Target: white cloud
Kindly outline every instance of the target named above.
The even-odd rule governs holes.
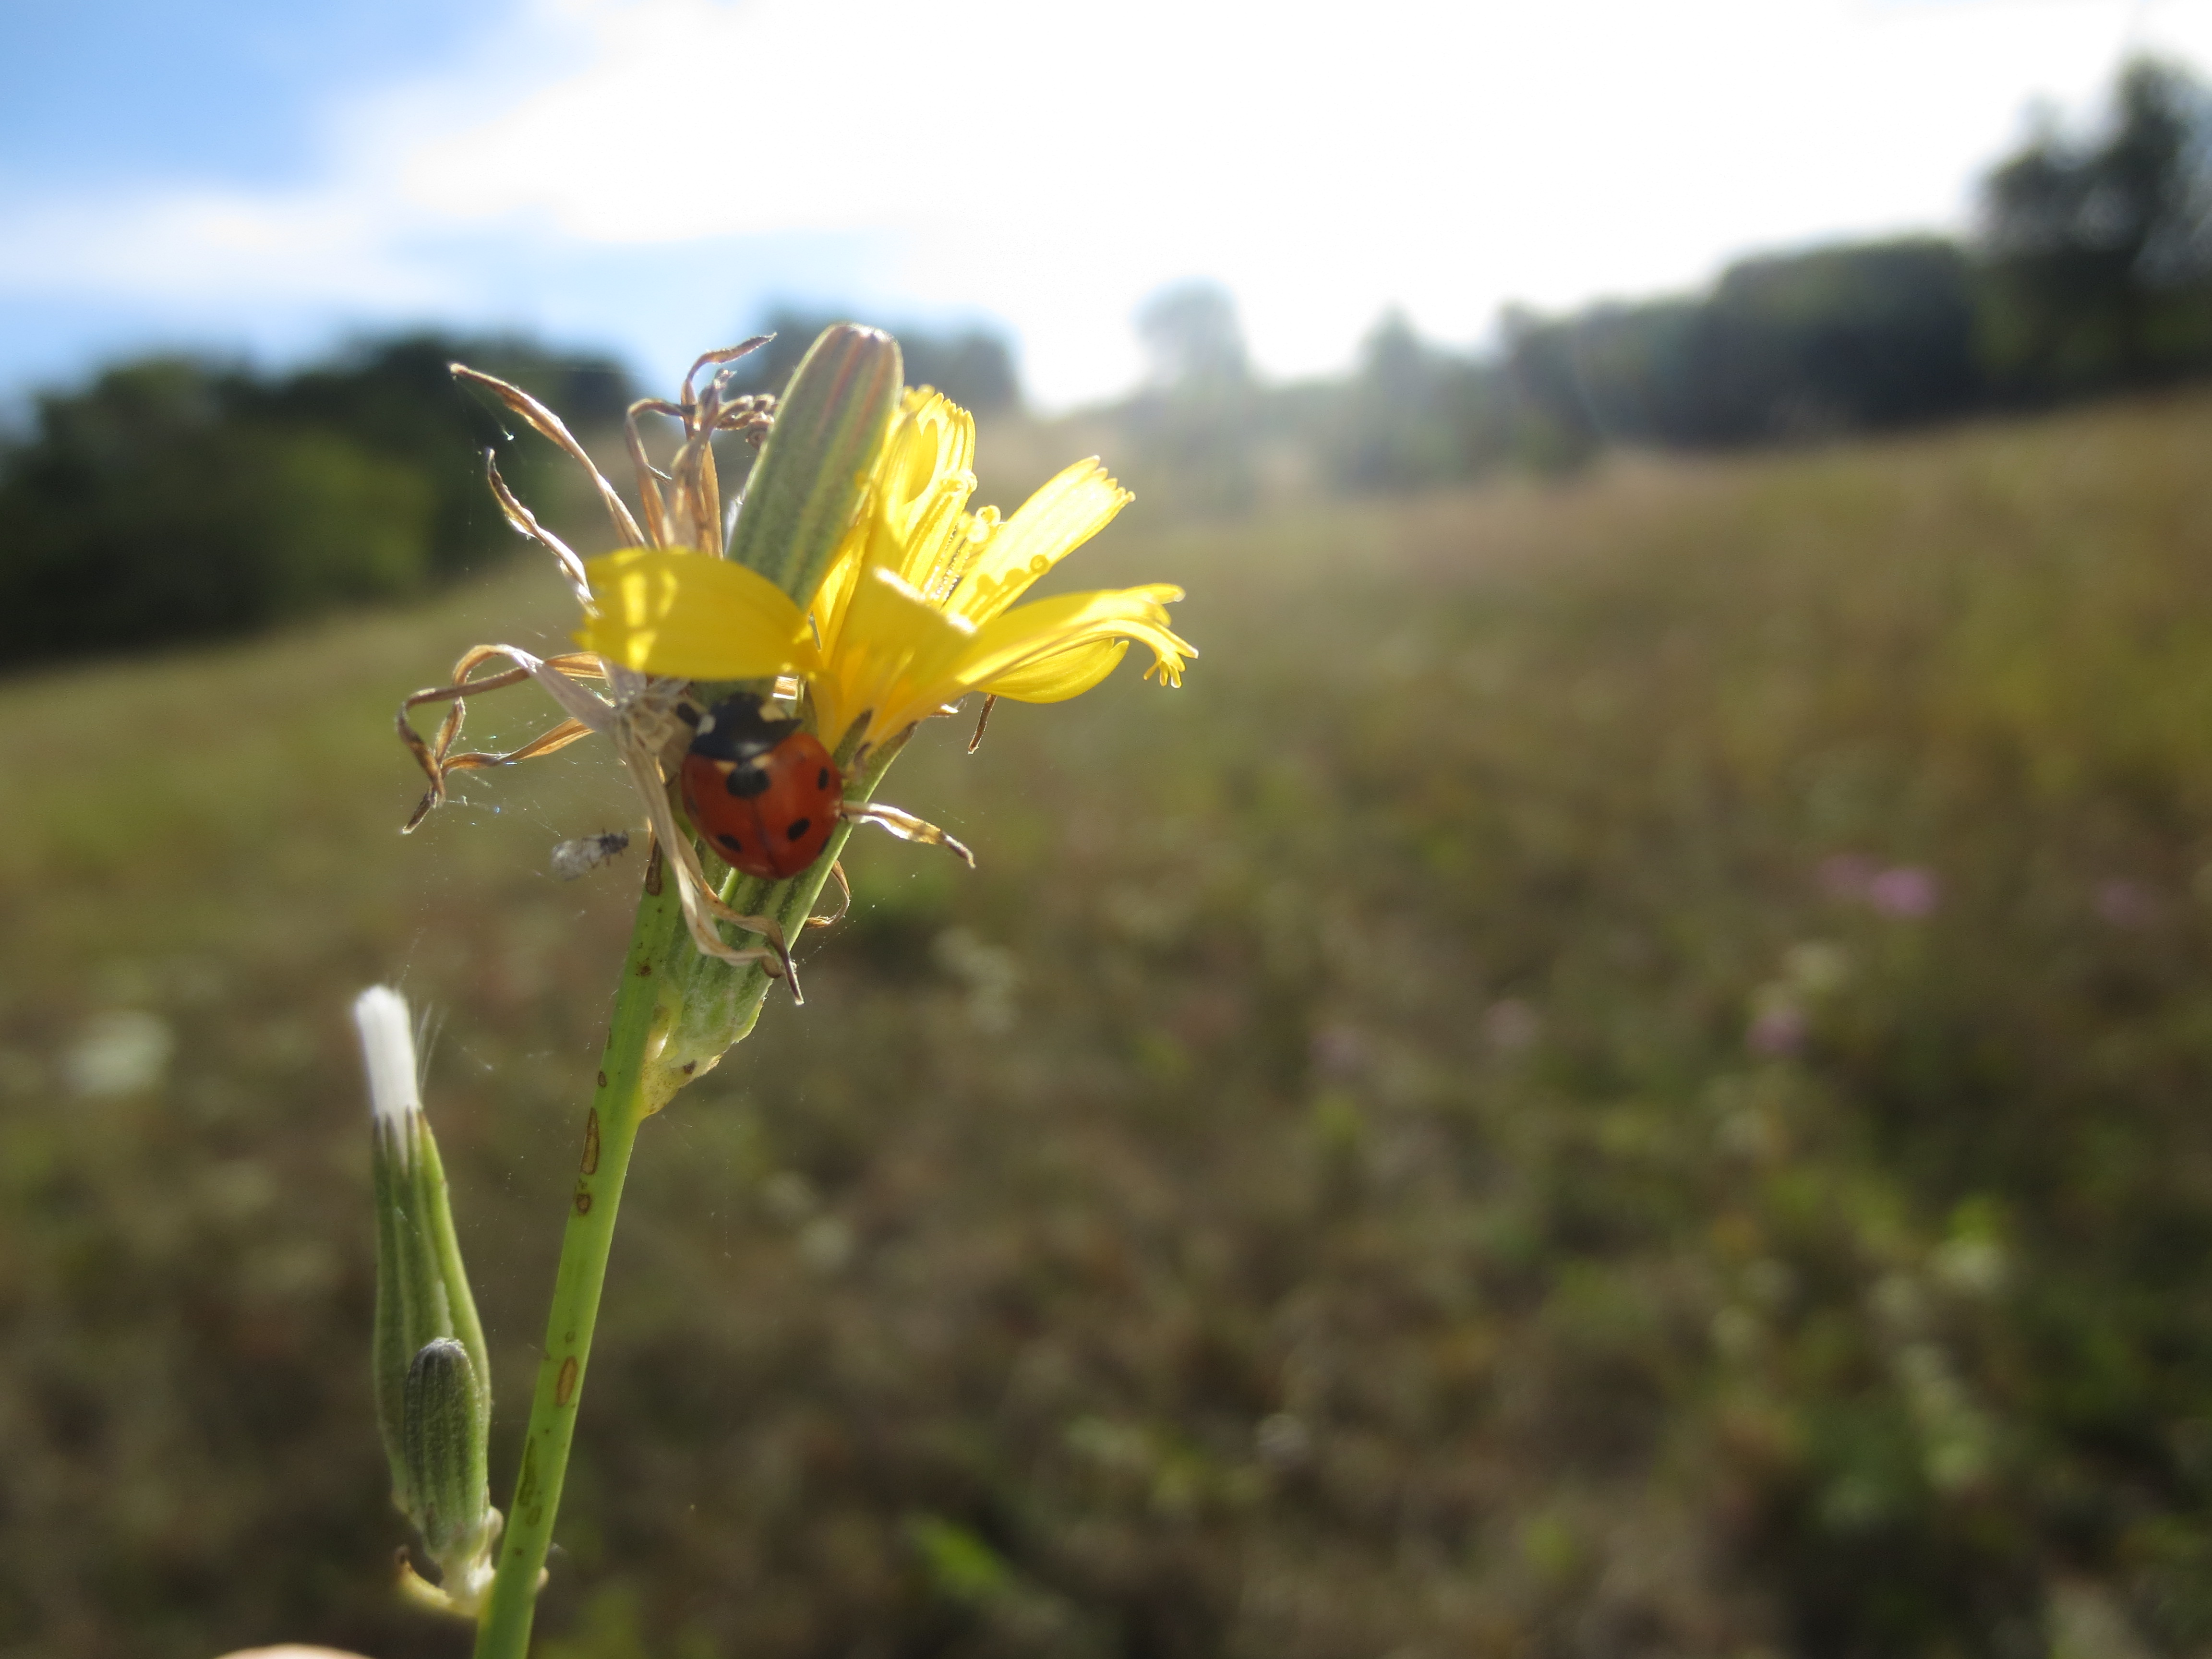
[[[451,284],[399,257],[391,246],[392,221],[374,202],[332,189],[273,195],[201,188],[119,193],[106,199],[32,202],[9,210],[9,234],[0,241],[0,292],[94,292],[198,304],[313,296],[329,303],[382,308],[434,306],[451,296]]]
[[[1284,373],[1339,363],[1384,305],[1401,303],[1434,333],[1473,338],[1509,297],[1553,306],[1696,281],[1735,252],[1831,234],[1962,224],[1975,173],[2015,137],[2026,100],[2086,103],[2132,45],[2212,61],[2212,0],[1552,0],[1552,3],[1267,5],[1131,0],[1108,10],[997,0],[821,4],[796,0],[528,0],[503,36],[506,55],[439,71],[333,114],[331,161],[319,187],[284,196],[214,191],[25,210],[38,237],[0,255],[0,292],[58,282],[160,301],[179,293],[282,294],[366,312],[495,311],[514,248],[597,272],[550,308],[570,323],[603,302],[606,338],[660,356],[676,324],[719,336],[741,295],[775,285],[783,247],[829,236],[866,239],[872,263],[844,270],[837,299],[897,310],[989,312],[1019,331],[1032,384],[1054,401],[1109,392],[1135,372],[1127,317],[1146,292],[1183,275],[1217,276],[1239,294],[1260,361]],[[611,295],[622,264],[699,263],[683,290],[702,315],[655,318],[650,342]]]

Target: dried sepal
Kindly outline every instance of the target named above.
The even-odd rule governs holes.
[[[720,375],[701,392],[693,386],[700,368],[743,356],[771,337],[761,337],[739,346],[702,355],[686,376],[679,402],[649,398],[635,402],[626,413],[625,434],[653,546],[720,553],[726,537],[723,505],[712,440],[720,432],[738,432],[758,447],[770,428],[776,400],[770,397],[748,394],[726,404]],[[655,413],[679,422],[684,434],[667,471],[654,468],[646,453],[638,416]]]
[[[606,672],[596,654],[575,652],[543,659],[517,647],[495,644],[474,647],[458,660],[450,684],[422,690],[404,699],[396,716],[397,732],[428,779],[430,788],[401,831],[410,834],[446,796],[449,773],[514,763],[550,753],[589,733],[611,730],[612,712],[605,702],[575,682],[574,675],[606,678]],[[527,678],[538,680],[568,711],[570,718],[518,749],[501,753],[481,751],[454,755],[450,752],[462,729],[466,696],[504,688]],[[451,705],[432,738],[426,742],[412,726],[409,713],[416,707],[438,701]],[[478,665],[496,656],[505,656],[519,665],[478,679],[469,678]]]
[[[401,832],[410,833],[446,798],[451,773],[509,764],[550,753],[591,732],[610,735],[659,844],[671,849],[676,863],[683,913],[695,945],[702,953],[737,965],[763,965],[800,996],[783,930],[773,918],[741,913],[726,904],[708,881],[690,837],[678,830],[659,757],[681,726],[673,712],[685,689],[682,681],[647,678],[608,666],[596,655],[580,652],[543,660],[518,647],[497,644],[475,647],[458,661],[452,684],[416,692],[403,702],[396,720],[399,735],[429,780],[429,788]],[[535,680],[569,712],[569,719],[514,751],[453,753],[468,696],[517,684],[526,678]],[[414,707],[441,700],[452,706],[433,738],[426,742],[407,717]],[[740,949],[723,940],[714,923],[722,921],[763,938],[763,946]],[[475,668],[495,656],[506,656],[518,666],[477,679],[469,678]],[[608,680],[612,701],[600,697],[573,677],[580,674]]]
[[[735,399],[724,408],[716,423],[717,431],[733,432],[744,436],[757,450],[771,428],[778,401],[770,394],[752,394]]]
[[[751,406],[749,414],[734,423],[726,422],[720,377],[711,382],[703,393],[695,398],[687,376],[684,400],[675,412],[684,423],[685,437],[670,468],[673,501],[672,532],[681,544],[720,553],[725,538],[724,517],[713,439],[721,430],[745,430],[757,447],[769,428],[773,399],[741,398],[738,402]]]
[[[714,420],[720,413],[714,389],[710,387],[703,412],[708,416],[705,423],[688,432],[671,465],[671,492],[673,498],[671,527],[681,544],[718,554],[721,551],[721,511],[719,476],[713,449]]]
[[[562,574],[580,602],[588,606],[591,602],[591,591],[581,558],[560,538],[541,524],[532,511],[513,493],[498,468],[495,452],[487,448],[485,454],[488,480],[493,494],[512,529],[548,548],[555,556]]]
[[[772,332],[750,337],[734,346],[713,349],[700,355],[686,374],[682,384],[681,402],[687,410],[698,404],[700,399],[694,389],[700,370],[709,366],[721,367],[741,358],[770,343],[775,337]],[[718,375],[709,387],[710,392],[719,392],[722,375]]]
[[[666,506],[658,484],[664,476],[651,464],[646,453],[637,417],[643,413],[665,413],[681,417],[681,411],[664,400],[649,398],[635,401],[626,412],[624,425],[625,441],[631,459],[641,507],[645,513],[647,544],[658,548],[672,546]]]
[[[836,911],[827,915],[811,915],[804,924],[807,929],[826,929],[842,921],[850,909],[853,897],[851,884],[840,860],[832,860],[829,876],[836,882],[840,890],[840,902]]]
[[[967,752],[972,756],[979,750],[989,720],[999,697],[994,694],[986,696],[982,702],[976,725],[967,747]]]
[[[702,354],[686,374],[681,389],[678,416],[684,423],[685,439],[671,469],[677,503],[680,544],[720,553],[722,550],[723,522],[719,481],[712,444],[714,435],[722,426],[724,374],[717,374],[702,394],[694,386],[701,369],[711,366],[720,368],[744,356],[770,342],[772,334],[750,337],[737,345]]]
[[[643,539],[635,520],[616,490],[558,416],[530,394],[504,380],[458,362],[449,364],[449,371],[455,378],[483,386],[541,434],[559,447],[584,469],[592,478],[617,533],[630,544],[640,544]]]
[[[846,801],[840,808],[841,816],[850,822],[875,824],[903,841],[941,848],[953,854],[971,869],[976,864],[971,850],[944,830],[896,806],[875,802]]]

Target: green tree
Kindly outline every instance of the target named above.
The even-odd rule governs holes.
[[[1990,283],[1982,346],[1992,372],[2012,390],[2046,394],[2100,385],[2134,382],[2200,368],[2212,357],[2212,311],[2205,293],[2212,271],[2212,100],[2190,72],[2171,63],[2140,58],[2123,70],[2103,129],[2075,136],[2046,120],[2022,150],[1994,170],[1984,185],[1983,240],[1990,260]]]
[[[234,634],[338,603],[393,596],[418,586],[425,576],[433,491],[418,472],[331,434],[237,419],[227,410],[222,378],[189,362],[163,360],[107,373],[84,392],[42,403],[40,433],[0,483],[0,605],[13,619],[19,657],[40,658]]]
[[[566,466],[548,447],[531,440],[508,446],[514,419],[482,394],[454,385],[448,366],[458,360],[527,387],[583,431],[618,424],[635,392],[622,367],[605,357],[553,353],[522,340],[423,332],[362,343],[331,361],[274,380],[239,380],[228,391],[232,406],[241,417],[336,432],[369,453],[404,465],[427,480],[434,492],[424,573],[438,579],[462,574],[507,553],[514,544],[500,526],[485,489],[483,455],[495,447],[512,483],[526,494],[567,478]]]
[[[1581,447],[1615,441],[1684,447],[1727,446],[1915,424],[1957,415],[1979,404],[1984,392],[1974,351],[1976,288],[1972,265],[1954,244],[1923,238],[1831,247],[1743,261],[1728,270],[1707,295],[1595,307],[1568,319],[1547,321],[1522,314],[1507,319],[1508,359],[1519,394],[1525,443],[1571,458]]]
[[[464,359],[524,383],[575,412],[586,428],[618,420],[629,396],[625,377],[605,360],[557,358],[519,342],[420,335],[362,344],[337,360],[277,378],[181,358],[157,358],[110,368],[82,387],[40,398],[29,431],[0,453],[0,605],[17,624],[17,661],[238,635],[335,605],[401,597],[477,568],[517,545],[484,491],[483,453],[509,436],[501,416],[453,384],[447,364]],[[549,447],[532,441],[508,451],[504,467],[520,487],[556,464]]]

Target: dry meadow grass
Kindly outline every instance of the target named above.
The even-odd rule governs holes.
[[[1177,579],[1203,659],[1176,696],[1120,678],[1065,709],[1002,708],[975,759],[950,726],[917,744],[886,792],[975,845],[978,872],[884,841],[854,858],[855,913],[813,948],[804,1010],[773,1003],[757,1036],[650,1126],[641,1146],[542,1627],[548,1657],[905,1656],[2015,1656],[2099,1628],[2177,1654],[2212,1640],[2212,400],[2195,397],[1890,444],[1714,464],[1621,463],[1583,481],[1109,533],[1079,580]],[[504,1492],[586,1078],[610,1001],[635,860],[570,887],[540,875],[550,842],[626,820],[609,761],[591,750],[478,781],[412,841],[395,835],[416,793],[389,712],[479,637],[542,644],[568,624],[557,582],[527,565],[428,611],[357,619],[255,647],[23,678],[0,690],[0,1652],[190,1658],[286,1638],[410,1656],[465,1650],[389,1597],[390,1511],[368,1401],[367,1139],[345,1000],[390,977],[442,1021],[429,1086],[502,1395],[494,1484]],[[520,693],[485,725],[519,735],[539,712]]]

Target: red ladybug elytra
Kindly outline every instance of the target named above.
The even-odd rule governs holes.
[[[771,717],[757,696],[738,694],[719,700],[698,721],[678,775],[685,813],[708,845],[729,865],[749,876],[781,879],[796,875],[817,860],[837,821],[842,796],[842,776],[826,748],[796,720]]]

